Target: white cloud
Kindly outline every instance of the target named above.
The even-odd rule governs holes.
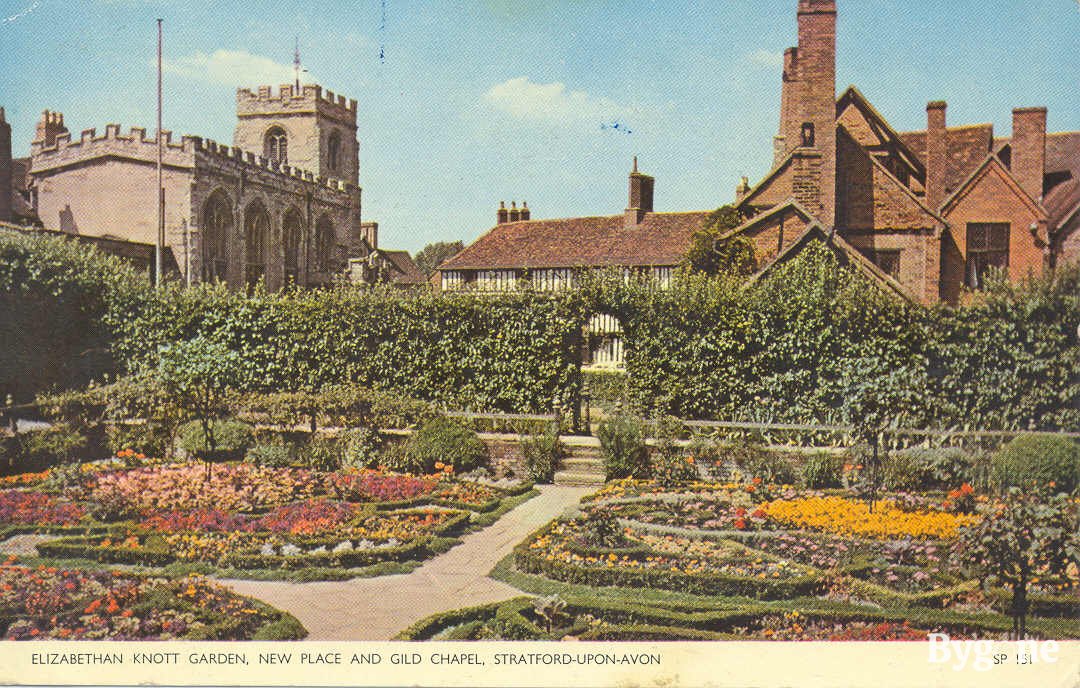
[[[759,49],[747,55],[747,59],[756,64],[769,67],[779,67],[783,65],[784,57],[782,53],[769,51],[764,49]]]
[[[166,73],[201,81],[232,86],[255,86],[264,84],[277,85],[283,83],[291,83],[294,79],[293,67],[243,50],[217,50],[210,54],[200,52],[164,61],[163,69]],[[304,81],[311,82],[311,76],[303,76]]]
[[[556,82],[545,84],[537,84],[524,77],[517,77],[495,85],[484,94],[484,100],[493,107],[516,118],[557,123],[612,121],[635,113],[636,109],[621,105],[607,98],[594,96],[582,91],[568,91],[564,83]]]

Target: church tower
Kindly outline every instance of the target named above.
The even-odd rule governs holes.
[[[237,90],[237,124],[234,136],[234,146],[282,164],[312,172],[321,177],[337,179],[359,186],[357,126],[356,122],[357,102],[312,84],[282,84],[276,93],[270,85],[259,86],[256,92],[243,88]]]

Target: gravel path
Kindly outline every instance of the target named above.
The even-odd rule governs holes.
[[[522,593],[511,586],[487,577],[489,571],[531,532],[578,504],[580,498],[596,488],[585,487],[541,486],[539,495],[513,509],[489,527],[466,536],[451,550],[428,561],[409,574],[343,581],[305,583],[222,580],[239,593],[260,599],[295,616],[309,630],[309,640],[387,640],[419,619],[438,612],[513,598]]]

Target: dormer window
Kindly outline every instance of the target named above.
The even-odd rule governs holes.
[[[274,162],[282,164],[287,164],[288,160],[288,152],[287,135],[284,129],[279,126],[274,126],[267,131],[264,140],[264,157]]]
[[[804,147],[813,147],[815,144],[815,137],[814,124],[810,122],[803,122],[801,129],[801,145]]]

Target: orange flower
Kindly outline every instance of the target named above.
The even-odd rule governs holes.
[[[762,479],[759,477],[754,477],[752,481],[753,485],[759,485],[762,483]]]

